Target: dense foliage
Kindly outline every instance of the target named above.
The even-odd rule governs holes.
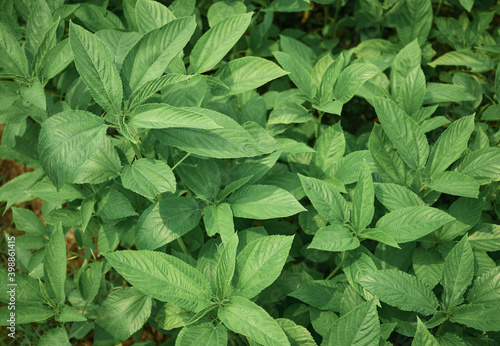
[[[0,155],[33,169],[0,186],[3,210],[11,209],[16,230],[1,239],[5,267],[0,270],[0,321],[2,342],[23,345],[119,344],[154,345],[409,345],[500,345],[500,128],[500,52],[499,7],[494,0],[253,0],[236,1],[184,0],[157,2],[150,0],[95,0],[82,2],[58,0],[5,0],[0,3],[0,123],[4,123]],[[43,199],[42,219],[25,207],[35,198]],[[77,241],[78,253],[66,248],[69,235]],[[15,310],[11,308],[12,296],[6,287],[15,281]],[[6,263],[15,256],[17,267],[14,273]],[[9,320],[15,311],[15,334]]]

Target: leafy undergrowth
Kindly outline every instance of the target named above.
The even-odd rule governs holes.
[[[111,1],[9,0],[0,3],[0,122],[5,124],[0,149],[2,160],[14,160],[20,171],[0,186],[3,217],[0,325],[1,343],[20,345],[411,345],[500,345],[500,128],[500,29],[499,5],[493,0],[321,0],[169,1],[135,0]]]

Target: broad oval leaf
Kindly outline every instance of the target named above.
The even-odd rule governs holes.
[[[438,209],[425,206],[416,206],[398,209],[385,215],[377,221],[376,227],[392,236],[398,243],[404,243],[416,240],[432,232],[447,223],[454,220],[454,218],[448,214]]]
[[[411,118],[393,101],[383,98],[375,98],[373,102],[377,114],[380,120],[382,127],[401,157],[408,166],[414,170],[423,169],[429,154],[429,147],[425,135],[417,123]]]
[[[246,336],[255,341],[264,345],[275,346],[291,346],[284,332],[275,320],[262,308],[244,297],[237,296],[233,296],[229,302],[219,309],[218,316],[223,323],[231,330],[235,332]]]
[[[355,249],[360,246],[359,239],[350,231],[342,225],[334,224],[325,227],[317,231],[311,243],[308,248],[326,251],[346,251]]]
[[[166,67],[182,50],[193,34],[196,27],[196,23],[193,17],[186,17],[172,21],[160,28],[152,31],[143,36],[127,55],[123,62],[121,73],[126,89],[127,94],[130,94],[138,89],[147,82],[159,77],[165,72]]]
[[[405,311],[413,311],[427,315],[431,315],[437,311],[438,301],[431,289],[425,284],[413,276],[402,271],[393,269],[384,269],[362,277],[359,282],[364,288],[373,294],[382,301],[390,305]]]
[[[168,191],[175,192],[176,188],[176,180],[172,171],[168,165],[162,161],[144,158],[134,161],[131,165],[124,168],[122,172],[121,179],[124,187],[133,191],[149,199],[155,199],[157,195]]]
[[[213,27],[209,30],[198,40],[193,49],[190,56],[191,70],[194,73],[200,74],[209,70],[216,66],[216,65],[239,40],[249,26],[253,12],[241,14],[228,17],[221,20]]]
[[[349,212],[346,201],[344,198],[332,185],[318,179],[303,176],[299,174],[299,177],[307,196],[311,201],[315,209],[330,222],[335,223],[343,223],[347,221],[349,216]]]
[[[248,244],[239,254],[237,258],[235,272],[233,280],[235,294],[251,299],[271,284],[277,279],[281,272],[289,253],[294,236],[286,236],[276,235],[259,238]]]
[[[287,73],[274,63],[268,60],[258,57],[251,57],[249,56],[230,61],[227,65],[218,70],[216,75],[229,89],[228,95],[232,95],[242,93],[259,87],[272,80],[278,78],[287,74]]]
[[[105,138],[107,127],[102,119],[89,112],[83,111],[67,111],[57,114],[47,119],[43,124],[40,132],[38,145],[39,157],[41,158],[43,167],[48,176],[58,189],[62,187],[69,178],[75,169],[81,165],[95,153]]]
[[[104,301],[98,311],[95,322],[95,332],[94,336],[96,343],[108,343],[117,344],[127,339],[134,333],[140,329],[147,321],[151,313],[152,303],[152,299],[134,287],[127,287],[111,292]]]
[[[193,199],[182,197],[172,197],[160,200],[157,204],[151,206],[144,211],[137,222],[135,237],[137,248],[142,249],[153,250],[166,244],[182,236],[191,230],[199,223],[201,216],[197,202]]]
[[[335,321],[329,331],[325,336],[322,345],[328,346],[345,345],[352,345],[375,346],[379,344],[380,336],[380,325],[375,300],[370,300],[358,306],[346,314]]]
[[[139,106],[133,110],[129,116],[128,125],[135,127],[149,129],[177,128],[212,129],[221,128],[222,126],[218,125],[211,119],[203,114],[207,111],[202,108],[184,108],[176,107],[165,104],[158,104],[152,103]]]
[[[134,251],[130,250],[118,251],[106,254],[105,257],[120,275],[121,275],[136,288],[146,295],[158,300],[175,304],[187,310],[196,312],[201,310],[210,304],[210,299],[213,294],[209,283],[205,277],[197,270],[185,262],[173,256],[158,252],[145,250]]]
[[[55,303],[62,304],[64,303],[66,297],[65,292],[66,270],[66,242],[61,225],[59,225],[52,233],[45,249],[44,256],[44,277],[45,285],[48,295]]]
[[[229,197],[228,202],[231,206],[233,213],[236,217],[248,218],[261,220],[266,219],[291,216],[305,210],[299,202],[294,198],[292,194],[287,191],[272,185],[249,185],[243,187],[235,192]]]
[[[222,323],[218,323],[215,327],[211,322],[201,322],[185,326],[179,333],[175,342],[175,346],[215,346],[226,345],[228,341],[228,332],[226,327]]]

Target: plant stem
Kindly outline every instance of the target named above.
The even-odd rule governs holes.
[[[188,157],[189,157],[191,153],[188,153],[180,160],[172,167],[172,171],[181,163]]]
[[[191,253],[190,252],[187,248],[184,242],[180,236],[179,238],[177,238],[178,243],[182,250],[185,255],[192,257]]]
[[[343,254],[342,255],[341,260],[338,266],[329,274],[325,280],[329,280],[340,270],[342,266],[346,256],[344,255],[346,254],[345,251],[341,253]]]
[[[443,322],[439,327],[435,335],[435,336],[439,336],[442,332],[444,329],[444,327],[448,321],[449,320],[447,320]]]
[[[69,250],[67,250],[67,253],[71,254],[78,257],[83,258],[90,261],[95,261],[94,259],[90,259],[82,255],[75,252],[73,252]]]

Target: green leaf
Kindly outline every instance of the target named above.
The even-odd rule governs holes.
[[[62,346],[71,346],[67,332],[65,328],[53,328],[46,331],[42,336],[39,341],[37,345],[40,346],[51,346],[56,344]]]
[[[291,346],[315,346],[317,345],[309,331],[305,327],[298,325],[294,322],[288,319],[280,318],[275,320],[281,328],[282,328],[286,335],[289,341]]]
[[[459,158],[467,147],[468,142],[474,128],[474,115],[469,115],[471,116],[464,117],[452,123],[438,139],[432,148],[426,168],[426,172],[431,176],[445,170],[455,161]]]
[[[236,263],[236,257],[238,244],[239,240],[237,235],[233,234],[225,243],[218,262],[215,275],[216,294],[219,299],[223,300],[230,295],[232,289],[231,282],[234,274]]]
[[[400,248],[398,244],[394,238],[385,232],[381,230],[373,228],[366,228],[362,231],[357,233],[357,237],[360,239],[371,239],[398,249]]]
[[[317,139],[314,146],[316,153],[314,160],[314,165],[329,177],[337,161],[341,159],[345,153],[346,143],[345,137],[341,127],[340,122],[327,128]]]
[[[380,98],[375,98],[373,102],[377,114],[384,130],[386,134],[396,148],[399,154],[406,164],[414,170],[418,170],[424,167],[429,153],[429,147],[425,135],[417,123],[404,112],[395,102],[388,99]]]
[[[329,66],[324,73],[321,79],[319,90],[319,97],[321,105],[323,105],[330,101],[334,98],[333,88],[344,66],[345,60],[344,54],[341,53]]]
[[[351,216],[352,224],[356,230],[361,231],[367,227],[371,223],[374,213],[374,187],[371,172],[366,162],[363,162],[359,177],[353,196],[353,204]]]
[[[43,262],[44,266],[44,280],[47,292],[52,301],[57,304],[64,304],[66,296],[65,293],[66,269],[66,243],[61,224],[54,229],[53,233],[52,233],[45,249]]]
[[[301,12],[310,10],[311,8],[309,4],[309,0],[273,0],[270,5],[269,10],[277,12]]]
[[[130,250],[126,251],[118,251],[106,254],[106,258],[119,274],[121,275],[137,289],[143,293],[155,299],[166,302],[170,302],[189,311],[197,312],[210,304],[210,300],[212,293],[210,285],[206,278],[197,270],[185,262],[173,256],[158,252],[145,250],[133,251]]]
[[[392,236],[398,243],[404,243],[414,241],[432,232],[450,221],[454,220],[454,218],[441,210],[435,208],[424,206],[416,206],[398,209],[387,214],[378,220],[376,227]]]
[[[126,287],[111,292],[104,301],[98,311],[95,322],[95,332],[94,337],[96,342],[117,344],[127,339],[142,327],[147,321],[151,313],[152,301],[151,297],[147,296],[138,289],[134,287]]]
[[[161,27],[175,19],[174,14],[164,5],[162,3],[150,0],[137,0],[135,8],[136,20],[139,31],[144,34]]]
[[[71,22],[69,39],[74,56],[76,67],[81,77],[87,86],[92,96],[97,103],[102,106],[105,111],[118,113],[121,109],[123,94],[122,82],[111,55],[107,47],[98,37],[79,26]]]
[[[265,310],[249,300],[240,296],[233,296],[228,303],[219,309],[218,316],[227,328],[237,333],[244,335],[253,340],[261,344],[268,345],[285,346],[290,344],[284,332],[278,324]]]
[[[412,344],[412,346],[439,346],[440,344],[428,330],[424,323],[422,323],[422,322],[418,316],[417,317],[417,327],[415,335]]]
[[[349,217],[349,212],[346,201],[344,198],[332,185],[318,179],[306,177],[299,174],[299,177],[307,196],[311,201],[315,209],[330,222],[335,223],[343,223],[347,221]]]
[[[156,78],[145,83],[140,87],[135,90],[132,94],[129,99],[129,109],[133,109],[137,106],[141,104],[156,94],[160,90],[167,86],[191,79],[193,77],[192,75],[174,74],[172,73]]]
[[[405,186],[411,184],[412,177],[410,172],[386,134],[380,125],[376,124],[375,125],[370,135],[369,142],[369,151],[375,166],[378,172],[382,177],[385,180],[390,183],[394,182],[400,185]]]
[[[113,188],[108,188],[103,190],[102,191],[102,196],[97,206],[97,214],[101,217],[107,219],[118,219],[138,215],[135,211],[126,196],[117,190]]]
[[[471,304],[469,305],[463,305],[457,308],[457,309],[453,314],[450,319],[453,322],[463,324],[469,327],[482,331],[500,331],[500,314],[498,314],[499,305],[483,304]]]
[[[159,103],[158,104],[152,103],[139,106],[133,110],[129,116],[128,125],[135,127],[149,129],[178,128],[211,129],[222,128],[209,117],[204,114],[208,111],[202,108],[181,108]]]
[[[185,326],[179,333],[175,342],[175,346],[219,346],[226,345],[228,341],[228,334],[227,329],[221,322],[215,326],[209,322],[200,322],[195,324]]]
[[[176,188],[176,179],[170,167],[164,161],[149,159],[140,159],[135,161],[129,166],[125,167],[122,172],[121,179],[124,187],[133,191],[149,199],[155,199],[160,194],[166,191],[175,192]]]
[[[72,62],[74,58],[69,39],[65,39],[56,44],[47,54],[47,55],[43,62],[42,70],[42,74],[45,78],[47,80],[51,79],[61,72]]]
[[[80,268],[78,272],[75,276],[75,280],[79,291],[83,299],[88,302],[92,302],[92,301],[98,293],[101,281],[103,262],[94,262],[88,265],[86,263]]]
[[[471,12],[471,10],[474,4],[474,0],[459,0],[461,5],[469,12]]]
[[[220,1],[221,2],[216,2],[208,8],[207,16],[208,22],[211,28],[218,22],[224,18],[239,14],[244,14],[247,10],[246,6],[242,2],[238,2]]]
[[[68,305],[62,305],[60,309],[59,314],[56,314],[55,319],[56,321],[65,323],[66,322],[82,322],[87,321],[87,318],[84,316],[74,308]]]
[[[459,172],[465,174],[473,178],[481,185],[500,180],[500,148],[490,147],[492,148],[487,148],[476,150],[463,157],[454,167]]]
[[[403,45],[405,45],[418,38],[419,45],[423,45],[426,41],[431,29],[433,19],[432,4],[431,0],[408,0],[396,11],[394,11],[393,17],[393,21],[396,26],[398,37]]]
[[[416,206],[425,206],[425,204],[419,196],[409,189],[403,186],[395,184],[389,183],[374,183],[374,190],[377,198],[389,211],[393,211],[402,208]]]
[[[235,15],[221,20],[201,37],[194,46],[190,56],[190,68],[193,73],[200,74],[208,71],[215,67],[218,63],[238,41],[247,29],[250,23],[253,12],[243,14]]]
[[[254,138],[241,126],[237,122],[225,115],[215,111],[207,109],[203,109],[203,114],[216,123],[220,128],[208,130],[191,128],[174,128],[170,129],[154,130],[155,137],[161,142],[178,148],[187,152],[203,156],[218,158],[236,158],[258,156],[265,154],[258,147]],[[200,108],[183,108],[192,111],[196,111]]]
[[[115,65],[118,71],[120,71],[122,67],[123,62],[125,58],[128,53],[132,48],[142,37],[142,35],[136,32],[127,32],[115,30],[107,29],[96,32],[96,36],[100,38],[106,45],[111,54]]]
[[[122,168],[120,158],[110,138],[111,137],[106,137],[97,150],[94,155],[73,171],[69,181],[75,184],[81,184],[85,183],[96,184],[102,183],[118,176]]]
[[[196,23],[193,17],[186,17],[171,21],[161,28],[153,30],[142,37],[126,56],[123,62],[121,73],[127,95],[137,91],[147,82],[151,81],[161,76],[170,62],[182,51],[184,47],[189,41],[196,27]]]
[[[281,272],[289,253],[294,236],[284,236],[276,235],[259,238],[249,243],[239,254],[237,258],[235,272],[233,280],[235,294],[251,299],[271,284],[277,279]]]
[[[380,325],[375,300],[370,300],[358,306],[334,322],[324,339],[322,345],[328,346],[339,345],[378,345],[380,337]]]
[[[413,265],[413,269],[417,277],[422,281],[426,283],[432,288],[436,286],[441,280],[443,272],[444,261],[440,253],[436,248],[432,248],[426,249],[422,247],[417,247],[413,252],[412,257]]]
[[[173,197],[160,200],[157,204],[151,206],[144,211],[137,222],[135,235],[136,245],[139,249],[153,250],[164,245],[169,243],[185,234],[194,228],[199,222],[201,215],[196,201],[192,198],[180,197]]]
[[[312,99],[316,94],[316,86],[312,78],[311,73],[298,58],[290,54],[283,52],[272,52],[277,60],[284,69],[286,71],[290,73],[289,77],[298,88],[303,93],[308,97]]]
[[[455,102],[459,103],[468,101],[472,101],[476,100],[476,96],[470,94],[465,86],[461,85],[452,84],[436,83],[427,83],[426,92],[425,97],[423,102],[425,105],[429,104],[442,103]]]
[[[444,225],[437,235],[441,241],[450,241],[461,235],[465,234],[465,232],[469,230],[478,223],[482,214],[484,203],[482,199],[474,199],[461,197],[451,204],[447,212],[456,219]]]
[[[52,15],[50,8],[45,0],[36,0],[31,3],[30,7],[32,6],[30,14],[26,24],[26,43],[25,47],[28,52],[34,55],[39,48],[46,33],[52,25],[54,21]]]
[[[299,202],[288,192],[275,186],[269,185],[249,185],[241,188],[229,196],[228,202],[231,206],[234,216],[238,217],[256,219],[262,220],[266,219],[291,216],[305,210]]]
[[[477,225],[474,232],[468,237],[469,241],[474,248],[484,251],[496,251],[500,250],[500,226],[496,224],[482,223]]]
[[[250,57],[250,56],[233,60],[218,70],[216,75],[229,89],[228,95],[239,94],[259,87],[270,81],[283,76],[287,74],[287,73],[274,63],[268,60],[258,57]],[[242,4],[238,2],[235,4]]]
[[[308,248],[326,251],[344,251],[351,250],[355,249],[361,245],[357,237],[343,225],[333,224],[321,229],[317,231],[311,243]]]
[[[310,308],[310,315],[311,323],[315,331],[319,334],[324,338],[329,331],[333,323],[339,317],[332,311],[324,311],[311,307]]]
[[[333,93],[336,100],[346,104],[356,93],[365,82],[373,77],[380,72],[380,69],[374,65],[367,63],[360,63],[356,64],[353,64],[349,66],[341,72],[335,84]]]
[[[28,62],[25,54],[23,49],[17,40],[3,23],[0,23],[0,63],[2,67],[5,72],[11,73],[17,76],[27,77],[29,73]]]
[[[233,214],[230,205],[226,203],[222,203],[216,206],[212,205],[208,206],[204,208],[204,212],[203,219],[208,236],[213,236],[217,233],[221,235],[223,243],[226,243],[235,232],[234,227],[233,218]]]
[[[436,191],[453,195],[473,198],[477,198],[479,194],[479,183],[474,179],[464,174],[458,172],[452,171],[446,171],[434,174],[431,178],[431,182],[429,183],[429,187]]]
[[[54,316],[54,310],[46,305],[38,304],[16,304],[16,309],[15,322],[16,324],[37,323],[41,323]],[[0,308],[0,326],[7,326],[10,324],[7,320],[11,318],[10,312],[11,314],[12,310],[8,310],[8,306],[3,306],[5,307]]]
[[[44,110],[46,109],[46,99],[43,87],[38,79],[39,78],[35,78],[30,86],[20,88],[20,90],[22,97],[31,104]]]
[[[446,53],[428,64],[430,66],[435,68],[437,66],[465,66],[471,69],[470,72],[475,73],[485,72],[494,68],[494,61],[487,55],[479,52],[475,52],[470,50],[461,50],[457,51],[451,51]]]
[[[482,275],[475,280],[473,285],[467,296],[467,301],[473,304],[478,304],[499,305],[498,303],[500,300],[500,267],[496,267]]]
[[[464,236],[460,242],[456,245],[446,257],[444,262],[442,284],[444,288],[443,296],[442,300],[445,311],[451,312],[453,308],[463,302],[463,295],[472,281],[474,273],[474,254],[466,236]]]
[[[12,207],[13,220],[17,229],[25,232],[26,233],[16,239],[16,245],[24,248],[37,249],[44,247],[47,243],[48,235],[43,223],[42,222],[39,217],[30,210],[21,208],[16,208]]]
[[[425,284],[415,277],[402,271],[393,269],[384,269],[379,271],[369,274],[361,278],[359,282],[362,286],[381,300],[389,305],[394,306],[404,311],[412,311],[427,315],[431,315],[437,311],[438,301],[431,289]]]
[[[44,36],[42,41],[35,54],[33,58],[32,67],[32,76],[39,76],[42,67],[44,63],[48,53],[56,44],[57,40],[56,33],[57,35],[58,22],[54,22],[48,29]]]
[[[200,198],[212,201],[216,199],[220,190],[221,180],[221,175],[215,160],[211,159],[201,159],[190,156],[182,161],[176,168],[176,172],[179,176],[184,184],[190,189]],[[181,154],[173,157],[179,162],[182,158]]]
[[[297,299],[309,305],[322,310],[333,310],[338,311],[339,303],[339,293],[345,290],[346,284],[333,281],[334,280],[315,280],[306,282],[300,285],[300,287],[288,294],[288,295]]]

